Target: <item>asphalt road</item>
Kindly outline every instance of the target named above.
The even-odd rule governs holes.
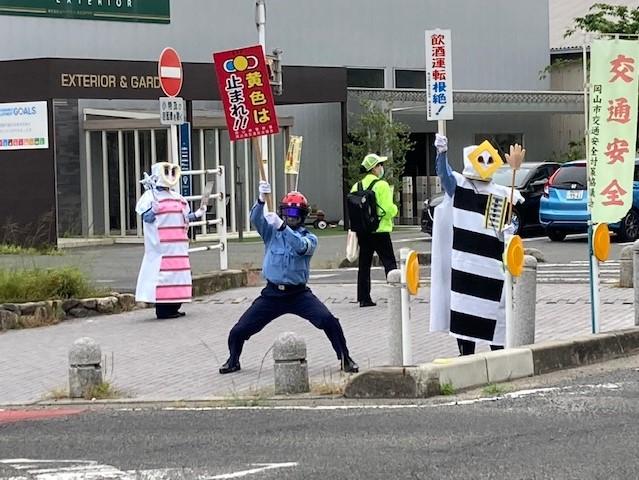
[[[524,247],[538,249],[546,260],[538,265],[538,283],[589,283],[588,244],[587,235],[572,235],[562,242],[552,242],[546,237],[524,237]],[[311,273],[311,283],[338,284],[355,284],[357,280],[357,268],[330,269],[314,268]],[[619,282],[619,259],[622,248],[630,244],[615,242],[613,238],[609,260],[601,266],[601,273],[602,283],[615,284]],[[423,252],[431,252],[431,238],[424,234],[418,241],[413,238],[394,240],[394,246],[397,251],[404,246]],[[372,267],[371,272],[372,283],[385,283],[385,275],[382,267]],[[427,265],[421,268],[421,281],[428,282],[430,278],[430,270]]]
[[[348,402],[319,407],[297,406],[272,408],[268,406],[190,409],[98,409],[60,418],[4,423],[0,412],[0,479],[74,480],[88,478],[150,478],[345,479],[606,479],[637,478],[639,460],[634,448],[639,441],[639,359],[635,357],[576,371],[521,381],[505,388],[517,389],[496,397],[476,398],[477,391],[454,398],[441,397],[415,404],[368,404],[362,407]]]

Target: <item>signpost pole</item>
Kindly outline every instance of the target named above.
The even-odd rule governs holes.
[[[171,145],[171,162],[175,164],[179,164],[179,146],[177,129],[177,125],[170,125]]]
[[[255,158],[257,162],[260,176],[260,180],[268,181],[266,175],[264,163],[262,161],[262,156],[260,144],[260,139],[253,137],[252,139],[253,147],[255,154]],[[266,194],[265,197],[267,209],[271,212],[273,207],[272,200],[272,194]]]
[[[593,199],[590,191],[591,185],[591,174],[587,174],[588,202],[588,242],[589,264],[591,312],[591,330],[593,334],[599,332],[599,276],[597,260],[594,255],[593,242],[593,227],[591,218],[592,212],[591,203]],[[584,39],[582,47],[583,77],[584,99],[584,129],[587,166],[590,173],[591,158],[589,127],[589,93],[590,85],[588,79],[587,44],[587,38],[584,33]]]
[[[266,9],[264,0],[256,0],[256,7],[255,18],[258,35],[258,42],[262,47],[265,56],[266,54],[265,26],[266,22]],[[263,166],[263,179],[267,182],[269,178],[268,157],[268,140],[266,136],[259,136],[259,145],[261,154],[261,158],[258,159]],[[269,211],[271,206],[267,204]]]

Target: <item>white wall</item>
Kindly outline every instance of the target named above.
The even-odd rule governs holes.
[[[392,68],[419,69],[424,67],[424,29],[437,27],[452,28],[454,85],[456,89],[546,89],[549,80],[540,80],[537,73],[548,64],[548,0],[320,0],[267,0],[267,51],[277,47],[284,49],[284,63],[290,65],[351,66],[385,67],[390,80]],[[166,45],[175,46],[185,61],[210,62],[212,52],[257,43],[254,15],[254,0],[171,0],[171,23],[167,25],[8,16],[0,16],[0,59],[55,57],[155,60]]]

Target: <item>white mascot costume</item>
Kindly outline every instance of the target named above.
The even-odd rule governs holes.
[[[457,339],[461,355],[474,354],[476,340],[490,343],[492,348],[502,348],[505,342],[505,300],[504,283],[505,275],[503,257],[505,242],[511,236],[512,226],[505,225],[511,189],[494,183],[491,178],[495,171],[504,164],[497,151],[487,142],[464,148],[464,164],[463,175],[452,171],[447,160],[447,138],[438,135],[435,145],[438,151],[437,162],[437,171],[445,191],[445,199],[435,210],[432,243],[430,320],[430,331],[448,331]],[[517,191],[513,191],[514,204],[524,201],[523,196]]]
[[[179,166],[166,162],[160,162],[153,165],[151,175],[145,174],[145,178],[141,182],[146,190],[136,205],[136,212],[143,218],[144,232],[145,252],[138,278],[136,290],[136,301],[156,304],[156,314],[158,318],[176,318],[185,314],[178,310],[182,303],[192,301],[192,281],[188,250],[189,243],[188,232],[188,222],[201,217],[205,211],[204,207],[191,214],[189,204],[180,194],[172,190],[179,183],[181,172]]]

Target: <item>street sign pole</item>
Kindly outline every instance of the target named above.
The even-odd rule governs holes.
[[[161,88],[167,96],[172,98],[178,96],[182,87],[183,79],[182,63],[179,56],[174,49],[167,47],[161,53],[158,63],[158,72]],[[170,125],[171,151],[170,156],[172,164],[180,164],[178,132],[176,123],[172,122]]]
[[[266,19],[266,9],[264,0],[256,0],[256,25],[258,33],[258,42],[261,46],[266,56],[266,44],[265,37],[266,33],[265,29]],[[260,136],[259,140],[261,155],[261,161],[263,165],[264,180],[268,181],[269,177],[268,158],[269,158],[268,145],[268,140],[266,136]],[[272,194],[274,195],[277,193],[273,191]]]

